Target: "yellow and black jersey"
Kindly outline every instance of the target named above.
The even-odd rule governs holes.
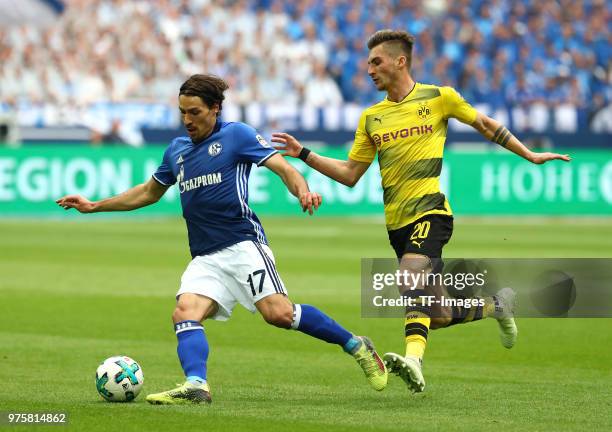
[[[412,91],[400,102],[393,102],[386,99],[368,108],[362,113],[349,158],[361,162],[371,163],[377,152],[381,172],[387,230],[395,230],[401,228],[428,214],[440,214],[451,215],[452,211],[446,197],[440,191],[439,181],[442,165],[443,150],[447,132],[448,119],[453,117],[464,123],[471,124],[476,120],[477,111],[452,88],[416,83]]]

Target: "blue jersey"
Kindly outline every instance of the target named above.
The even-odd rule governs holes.
[[[183,215],[187,225],[190,249],[192,257],[208,254],[244,240],[254,240],[267,245],[267,240],[262,226],[258,218],[248,205],[248,179],[252,163],[260,165],[277,152],[251,127],[243,123],[223,122],[218,120],[210,136],[200,143],[194,144],[189,137],[179,137],[173,140],[164,153],[163,161],[152,177],[159,183],[166,186],[177,184],[180,194]]]

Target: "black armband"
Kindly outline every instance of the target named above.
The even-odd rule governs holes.
[[[495,132],[492,138],[491,137],[491,141],[496,143],[504,147],[505,147],[512,136],[513,136],[507,128],[503,126],[500,126]]]
[[[311,152],[312,151],[305,147],[303,147],[299,154],[298,158],[305,162],[308,156]]]

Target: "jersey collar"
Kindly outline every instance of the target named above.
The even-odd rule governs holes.
[[[421,84],[415,81],[415,83],[413,87],[410,91],[401,101],[397,102],[391,101],[388,99],[388,95],[386,96],[385,97],[385,101],[390,104],[397,105],[401,104],[409,100],[411,96],[413,96],[418,86]]]

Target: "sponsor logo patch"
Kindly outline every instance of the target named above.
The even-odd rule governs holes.
[[[212,157],[214,157],[221,153],[222,149],[222,144],[219,142],[215,142],[211,144],[210,144],[208,148],[208,154]]]
[[[268,143],[261,135],[257,134],[256,137],[257,140],[263,147],[268,148],[270,147]]]

